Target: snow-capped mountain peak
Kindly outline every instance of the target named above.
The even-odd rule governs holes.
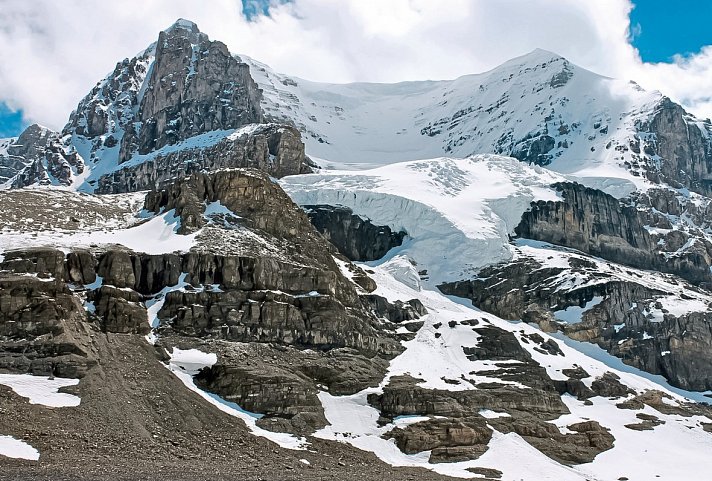
[[[404,160],[432,158],[444,155],[462,157],[480,153],[511,155],[525,162],[543,165],[560,172],[575,175],[595,185],[597,178],[617,178],[628,187],[619,189],[623,194],[646,184],[645,165],[652,159],[632,157],[646,155],[628,151],[628,144],[639,141],[638,127],[652,117],[664,97],[658,92],[646,92],[634,83],[607,78],[579,67],[557,54],[540,48],[483,73],[464,76],[453,80],[406,82],[395,84],[330,84],[313,82],[277,73],[267,66],[245,56],[240,57],[250,64],[252,74],[264,92],[263,109],[269,118],[293,123],[304,133],[307,152],[328,167],[366,168]]]

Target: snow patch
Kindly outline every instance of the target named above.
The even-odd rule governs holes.
[[[74,407],[79,405],[81,401],[80,397],[72,394],[64,393],[59,392],[59,389],[70,386],[74,386],[79,383],[79,379],[59,378],[53,378],[42,376],[35,376],[28,374],[0,374],[0,384],[10,387],[18,395],[29,399],[30,404],[37,404],[50,407]]]
[[[14,438],[6,435],[0,435],[0,455],[11,458],[20,459],[31,460],[35,461],[39,459],[40,455],[39,451],[26,442]]]

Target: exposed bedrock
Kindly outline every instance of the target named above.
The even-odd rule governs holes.
[[[84,323],[85,312],[81,302],[63,282],[50,279],[43,279],[32,275],[11,273],[1,273],[0,278],[0,370],[14,372],[67,377],[80,377],[97,362],[90,349],[90,327]]]
[[[665,376],[673,385],[687,389],[703,391],[712,388],[712,315],[709,310],[674,315],[667,310],[662,302],[670,293],[647,287],[632,281],[623,281],[601,271],[595,263],[576,255],[569,258],[569,267],[545,267],[534,259],[522,258],[514,262],[487,267],[480,271],[477,278],[445,284],[438,287],[445,293],[471,299],[474,305],[501,318],[537,323],[543,330],[554,332],[558,330],[575,340],[595,343],[625,362],[648,372]],[[572,308],[581,308],[581,321],[568,323],[556,319],[557,313]],[[686,299],[690,296],[680,293],[674,292]],[[628,272],[629,277],[637,278],[633,272]],[[680,288],[686,285],[680,280]],[[695,289],[690,284],[686,289]]]
[[[649,233],[645,226],[650,224],[646,214],[639,212],[635,206],[627,206],[617,199],[599,190],[588,188],[576,183],[558,183],[553,186],[562,194],[563,201],[540,201],[532,203],[531,209],[523,214],[520,224],[514,230],[519,237],[537,240],[568,247],[615,262],[640,268],[676,274],[694,283],[709,282],[712,278],[710,272],[712,261],[712,245],[703,238],[698,238],[696,243],[687,250],[665,251],[665,238],[659,243],[661,239]],[[666,236],[682,236],[686,239],[692,235],[678,231],[672,231]]]
[[[381,259],[391,249],[401,245],[406,235],[404,231],[394,232],[387,226],[374,225],[370,220],[354,214],[350,208],[343,206],[317,205],[304,205],[303,207],[312,223],[320,233],[326,237],[340,252],[352,261],[367,261]]]
[[[650,156],[658,156],[664,160],[657,165],[657,169],[650,169],[647,176],[652,180],[666,182],[675,187],[686,187],[707,196],[712,195],[712,145],[709,138],[709,123],[704,127],[699,123],[694,122],[681,106],[664,97],[658,105],[650,119],[636,126],[641,135],[631,142],[631,147],[636,148],[632,142],[636,142],[638,151],[642,150]]]
[[[225,168],[252,168],[264,171],[275,177],[311,172],[311,162],[305,155],[300,133],[292,127],[273,124],[262,124],[245,133],[228,136],[210,146],[186,145],[180,149],[158,151],[145,161],[128,163],[119,169],[100,178],[96,187],[96,193],[114,193],[131,192],[164,187],[177,177],[184,177],[203,170],[212,171]]]
[[[205,389],[218,395],[230,402],[234,402],[247,411],[259,413],[264,416],[258,420],[258,425],[273,431],[286,431],[301,434],[309,434],[327,425],[322,406],[317,396],[318,390],[312,379],[291,369],[254,361],[246,364],[219,364],[200,372],[196,377],[196,382]]]

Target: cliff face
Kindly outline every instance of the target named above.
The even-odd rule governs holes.
[[[310,220],[317,230],[329,240],[340,252],[351,260],[358,261],[367,261],[381,259],[391,249],[401,245],[406,235],[404,231],[394,232],[387,226],[377,226],[370,221],[354,214],[352,210],[343,206],[315,205],[304,205],[305,209]]]
[[[231,129],[262,121],[262,114],[260,106],[261,92],[250,75],[249,67],[232,56],[223,43],[211,40],[192,23],[180,21],[167,30],[160,33],[155,49],[155,58],[147,77],[135,122],[131,124],[121,143],[120,162],[126,161],[136,152],[143,154],[208,131]]]
[[[711,141],[712,125],[701,122],[686,113],[682,107],[665,97],[657,106],[650,119],[638,125],[639,136],[631,142],[630,147],[634,152],[646,154],[651,157],[657,156],[661,161],[648,167],[648,178],[657,182],[665,182],[675,187],[684,187],[707,196],[712,195],[712,145]]]
[[[523,214],[521,222],[515,229],[517,236],[568,247],[615,262],[640,268],[676,274],[695,283],[707,282],[711,280],[709,267],[712,263],[712,244],[702,236],[695,236],[694,232],[668,229],[659,235],[652,228],[656,222],[664,223],[667,219],[654,213],[642,211],[633,205],[626,205],[617,199],[599,190],[591,189],[575,183],[560,183],[555,185],[565,200],[554,202],[534,202],[531,209]],[[687,245],[690,238],[697,241]]]

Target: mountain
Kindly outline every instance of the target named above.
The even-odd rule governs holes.
[[[147,189],[174,175],[177,164],[186,174],[204,167],[255,167],[267,170],[278,176],[310,171],[298,133],[287,125],[265,124],[257,128],[262,122],[261,93],[249,74],[249,67],[231,55],[223,43],[211,41],[192,22],[180,21],[161,33],[157,41],[135,57],[122,61],[82,99],[61,133],[52,133],[57,149],[62,148],[62,155],[79,160],[60,163],[38,159],[45,153],[29,152],[0,156],[0,165],[17,165],[19,156],[28,167],[15,167],[16,174],[10,179],[10,171],[6,185],[20,187],[36,184],[61,185],[88,192],[106,192]],[[203,158],[194,158],[197,153],[205,151]],[[116,180],[122,187],[113,186]],[[38,127],[32,126],[26,132]]]
[[[692,185],[706,193],[711,155],[710,138],[712,123],[696,119],[658,92],[646,92],[636,84],[603,77],[586,70],[551,52],[536,50],[482,74],[465,76],[449,81],[405,82],[394,84],[322,84],[278,74],[265,65],[245,57],[258,84],[263,90],[263,109],[267,118],[295,124],[304,134],[308,152],[328,165],[358,169],[396,162],[449,156],[462,157],[480,153],[504,154],[572,176],[592,186],[603,186],[613,192],[629,192],[663,176],[664,181]],[[676,153],[673,145],[685,151]],[[682,157],[689,158],[679,166]]]
[[[61,133],[34,124],[15,139],[0,140],[0,398],[0,465],[3,479],[323,479],[652,480],[705,480],[712,447],[712,259],[710,122],[696,119],[663,95],[589,72],[550,52],[537,50],[485,73],[447,81],[336,85],[311,82],[282,74],[205,36],[192,21],[179,20],[135,58],[123,60],[81,100]]]

